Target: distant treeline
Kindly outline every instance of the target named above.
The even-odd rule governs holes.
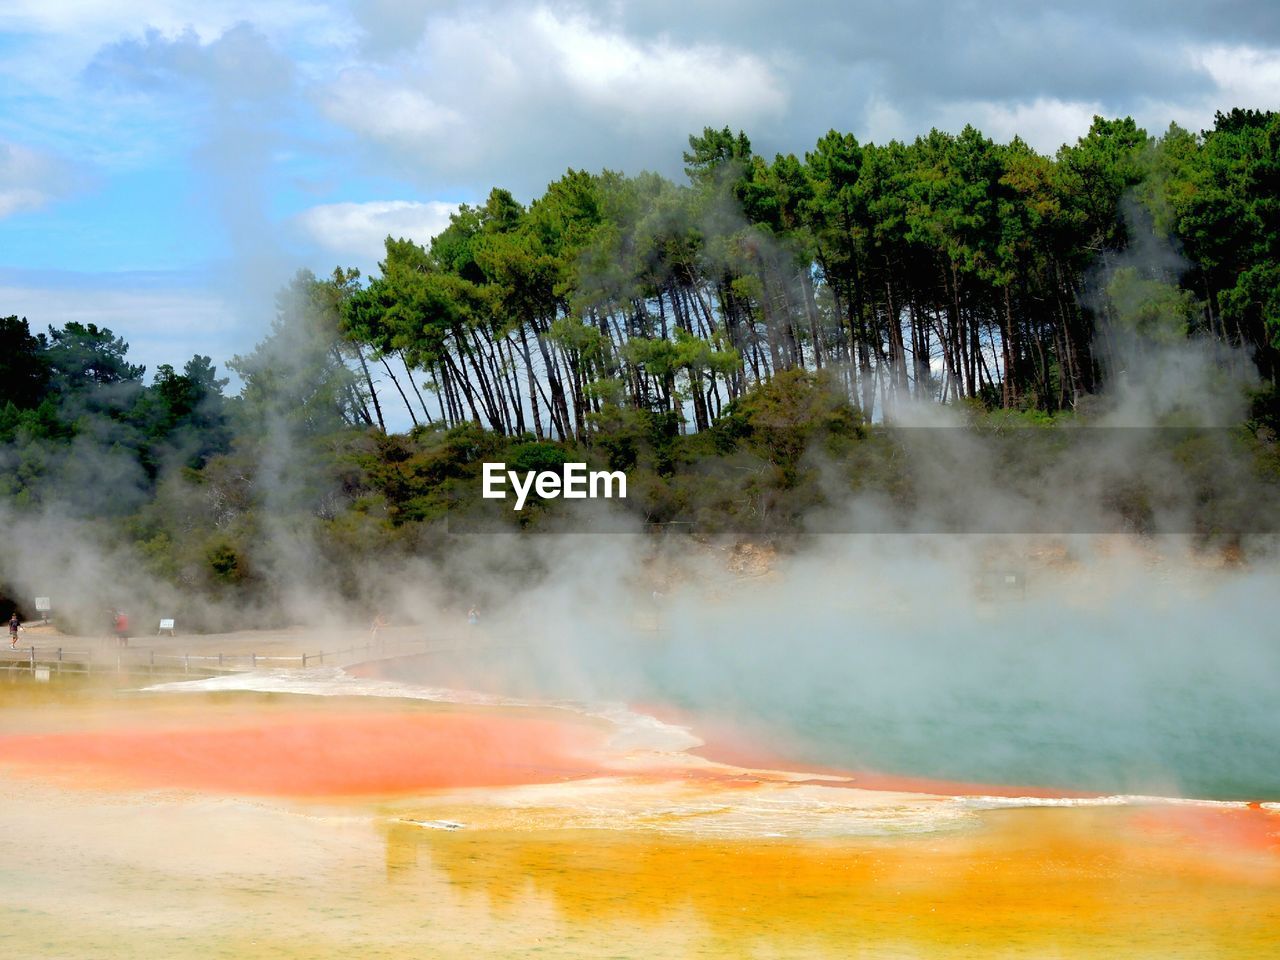
[[[208,595],[266,596],[301,566],[342,595],[362,558],[447,553],[449,519],[554,527],[557,507],[536,502],[520,513],[479,499],[479,463],[502,458],[514,469],[548,469],[571,459],[629,472],[631,520],[720,531],[793,531],[847,495],[872,493],[906,517],[935,493],[883,428],[906,398],[950,403],[980,432],[1088,416],[1083,403],[1138,353],[1202,338],[1252,359],[1260,381],[1247,426],[1225,439],[1173,438],[1164,452],[1177,481],[1145,485],[1119,475],[1128,454],[1097,453],[1109,478],[1094,491],[1111,516],[1141,532],[1176,512],[1182,529],[1222,539],[1246,530],[1257,482],[1276,488],[1277,375],[1280,357],[1280,114],[1235,110],[1198,135],[1173,127],[1156,139],[1128,120],[1096,119],[1086,137],[1046,158],[1019,141],[997,145],[972,128],[877,146],[831,131],[804,156],[757,157],[744,133],[710,129],[689,138],[684,185],[653,174],[569,172],[526,207],[499,189],[480,207],[463,206],[430,245],[389,237],[379,275],[298,273],[281,292],[272,328],[254,350],[229,362],[244,386],[232,397],[208,356],[146,375],[114,332],[74,321],[37,333],[19,316],[0,319],[0,500],[13,518],[56,515],[104,543],[130,545],[143,576]],[[1041,476],[1076,477],[1051,449],[1035,465],[987,465],[1034,494]],[[12,593],[13,554],[0,567],[0,593]],[[415,428],[401,435],[385,427],[408,416]],[[945,474],[955,491],[981,482]]]
[[[149,496],[154,482],[166,466],[202,467],[212,455],[229,451],[232,435],[226,385],[207,356],[193,356],[180,373],[167,363],[160,366],[149,385],[144,383],[145,368],[127,361],[128,344],[109,329],[74,321],[33,335],[25,318],[0,317],[0,456],[0,497],[19,506],[69,494],[85,502],[86,513],[95,501],[110,505],[109,514],[133,507]]]
[[[362,395],[347,412],[380,426],[388,393],[374,382],[386,372],[413,418],[476,422],[501,434],[587,440],[594,419],[623,409],[678,413],[691,430],[706,430],[729,402],[782,370],[835,368],[852,401],[873,420],[905,395],[948,401],[974,397],[989,408],[1063,410],[1099,387],[1119,336],[1166,342],[1198,334],[1246,348],[1270,382],[1280,368],[1280,114],[1234,109],[1199,136],[1173,126],[1156,138],[1131,121],[1096,118],[1087,136],[1046,158],[1018,139],[999,145],[969,126],[956,136],[935,130],[911,143],[861,144],[853,135],[829,132],[804,156],[758,157],[745,134],[709,128],[688,140],[685,185],[658,176],[570,171],[526,207],[498,188],[481,207],[464,206],[428,246],[389,237],[380,274],[364,286],[351,270],[319,282],[333,310],[333,325],[361,374]],[[424,378],[439,404],[425,405],[415,382]]]

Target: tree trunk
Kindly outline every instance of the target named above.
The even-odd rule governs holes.
[[[522,322],[519,327],[522,352],[526,369],[528,394],[535,428],[536,437],[540,440],[546,438],[538,403],[536,386],[537,382],[533,367],[526,328]]]
[[[419,424],[412,406],[407,396],[401,387],[391,368],[384,354],[380,359],[385,369],[392,380],[403,401],[415,427]]]
[[[386,433],[384,421],[380,405],[360,343],[356,343],[354,346],[370,392],[370,398],[373,403],[380,431]]]
[[[433,421],[420,391],[413,377],[413,373],[407,362],[402,351],[396,351],[400,358],[410,384],[414,391],[427,423],[431,424]]]

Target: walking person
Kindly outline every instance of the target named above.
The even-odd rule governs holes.
[[[11,640],[11,648],[16,648],[18,644],[19,632],[23,629],[21,623],[15,608],[9,620],[9,629]]]
[[[122,611],[117,611],[114,620],[114,630],[118,645],[124,648],[128,643],[129,623],[127,615]]]

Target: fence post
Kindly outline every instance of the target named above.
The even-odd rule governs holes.
[[[63,650],[60,646],[57,650],[57,657],[58,661],[62,661],[63,657]]]
[[[256,653],[251,652],[251,669],[256,669]]]
[[[304,651],[301,656],[301,664],[304,669],[307,665],[307,661],[308,655]]]
[[[35,667],[36,655],[34,645],[30,649],[30,663],[32,672],[34,673]]]

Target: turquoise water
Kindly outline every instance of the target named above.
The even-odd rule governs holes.
[[[579,635],[530,635],[481,654],[420,659],[404,665],[401,678],[523,696],[667,705],[739,728],[763,749],[807,763],[929,777],[1116,793],[1145,793],[1221,799],[1280,800],[1280,634],[1246,616],[1202,597],[1155,609],[1136,603],[1089,613],[1053,609],[1033,603],[1011,604],[975,617],[912,615],[848,616],[833,609],[690,609],[668,617],[656,634],[584,625]]]

